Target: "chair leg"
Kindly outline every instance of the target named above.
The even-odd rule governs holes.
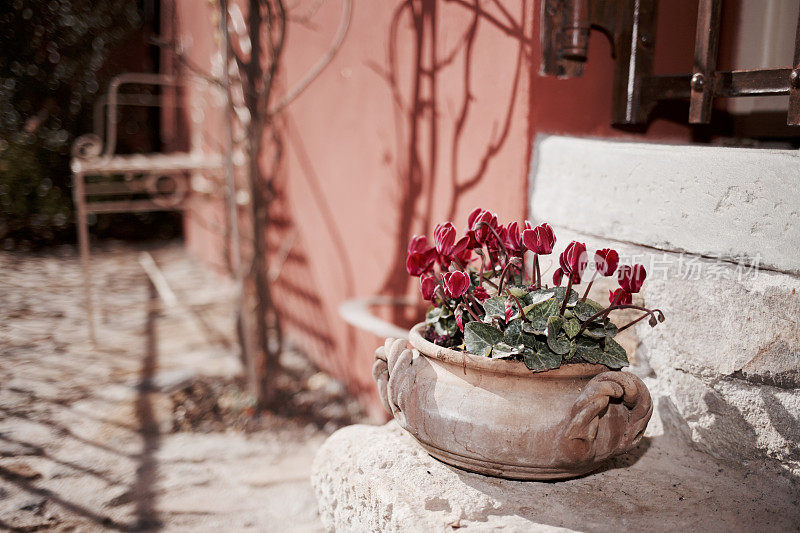
[[[77,218],[76,223],[78,231],[78,238],[83,279],[88,326],[89,339],[93,346],[97,346],[93,300],[90,261],[90,249],[85,191],[84,175],[76,172],[73,176],[73,196],[77,212]]]

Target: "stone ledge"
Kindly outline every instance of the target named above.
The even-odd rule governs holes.
[[[380,427],[356,425],[339,430],[328,439],[316,455],[312,469],[312,483],[317,496],[321,518],[328,529],[342,531],[449,531],[455,528],[482,531],[503,528],[513,531],[592,531],[618,529],[660,531],[693,530],[703,531],[792,530],[800,523],[800,480],[763,473],[760,463],[729,463],[710,457],[669,436],[646,437],[634,451],[611,461],[600,473],[562,482],[514,482],[463,472],[431,458],[409,435],[392,422]]]
[[[556,225],[555,231],[563,243],[575,240],[586,242],[590,249],[609,247],[617,249],[623,259],[644,263],[650,272],[640,295],[645,305],[663,309],[667,321],[651,329],[644,321],[635,328],[635,338],[626,348],[635,350],[630,360],[649,370],[653,380],[647,382],[653,397],[667,396],[688,429],[690,439],[705,451],[730,460],[752,460],[765,455],[781,462],[784,469],[800,477],[800,383],[797,370],[800,366],[800,277],[761,270],[736,279],[733,265],[717,265],[718,279],[704,275],[696,279],[686,279],[678,272],[681,262],[679,256],[570,230]],[[705,275],[716,262],[699,258],[698,263]],[[541,263],[543,272],[551,273],[555,266],[550,258]]]
[[[701,146],[669,145],[589,139],[560,136],[540,136],[535,147],[535,159],[531,167],[531,210],[535,219],[579,231],[584,231],[665,250],[682,251],[713,257],[730,258],[750,263],[760,256],[760,265],[800,275],[800,255],[796,251],[796,244],[800,239],[800,191],[795,184],[800,166],[800,154],[795,150],[775,150]],[[564,191],[580,191],[565,202]]]

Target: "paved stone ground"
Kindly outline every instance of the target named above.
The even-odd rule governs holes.
[[[174,406],[168,392],[199,373],[211,379],[230,377],[239,372],[239,363],[230,346],[232,327],[231,286],[189,259],[178,243],[150,250],[175,292],[196,311],[200,321],[190,322],[172,309],[153,314],[148,284],[137,258],[141,250],[119,246],[95,254],[93,264],[101,311],[101,328],[98,350],[87,342],[79,265],[74,249],[69,246],[38,255],[0,254],[0,520],[0,530],[205,530],[320,531],[315,499],[308,480],[312,458],[328,432],[309,422],[275,417],[259,431],[174,432]],[[336,385],[322,374],[313,376],[318,387]]]

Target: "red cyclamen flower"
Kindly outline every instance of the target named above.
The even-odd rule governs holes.
[[[454,257],[464,252],[469,242],[468,237],[464,237],[456,243],[456,230],[452,223],[448,222],[441,224],[437,224],[434,230],[434,240],[436,249],[440,256],[448,259],[447,264]]]
[[[596,251],[594,259],[595,265],[597,272],[604,276],[610,276],[615,272],[619,262],[619,255],[615,250],[606,248]]]
[[[475,221],[480,214],[485,210],[479,207],[476,207],[468,216],[467,221],[467,225],[468,229],[473,229],[473,226]]]
[[[414,235],[410,241],[408,247],[408,254],[417,253],[423,253],[429,249],[427,237],[424,235]]]
[[[413,276],[420,276],[429,272],[433,267],[434,262],[436,259],[436,252],[435,248],[430,248],[423,252],[409,252],[407,258],[406,267],[409,274]]]
[[[464,324],[463,313],[459,312],[456,312],[455,317],[456,323],[459,329],[463,334],[464,331]]]
[[[464,265],[468,265],[473,259],[473,254],[472,250],[467,246],[463,251],[455,255],[455,257],[460,263]],[[461,239],[468,242],[468,237],[465,237]]]
[[[466,272],[459,271],[443,273],[443,282],[447,296],[451,298],[458,298],[468,291],[471,284],[469,276]]]
[[[588,257],[585,244],[573,240],[562,253],[559,258],[560,267],[565,273],[569,275],[572,283],[580,283],[583,274],[588,264]]]
[[[496,214],[481,208],[477,208],[470,213],[467,220],[468,232],[471,237],[470,244],[473,246],[490,243],[495,240],[494,234],[489,227],[498,230],[498,219]]]
[[[621,288],[619,288],[614,291],[610,291],[609,302],[616,305],[632,305],[632,295],[628,292]]]
[[[505,306],[505,312],[504,314],[505,322],[508,323],[513,315],[513,310],[514,312],[513,306],[510,301],[506,301]]]
[[[553,281],[554,285],[559,286],[561,285],[562,277],[563,279],[564,271],[560,268],[559,268],[555,270],[553,277]]]
[[[618,275],[619,283],[621,287],[630,293],[638,293],[646,277],[646,271],[644,266],[640,264],[632,266],[624,265],[619,268]]]
[[[506,226],[501,233],[505,247],[509,252],[519,252],[523,251],[521,236],[518,223],[515,221]]]
[[[491,297],[484,287],[478,285],[473,291],[473,295],[478,301],[482,302]]]
[[[528,249],[540,255],[546,255],[551,253],[556,242],[556,238],[552,229],[546,222],[533,229],[525,229],[522,233],[522,244]],[[530,225],[526,220],[526,227]]]
[[[432,301],[436,290],[437,285],[435,280],[433,276],[425,276],[420,278],[420,288],[422,295],[425,300]]]

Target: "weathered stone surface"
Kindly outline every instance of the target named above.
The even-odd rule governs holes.
[[[788,389],[800,387],[800,344],[791,345],[784,339],[780,338],[760,348],[758,354],[733,375],[752,382],[765,384]]]
[[[800,400],[798,352],[800,345],[800,277],[763,270],[739,276],[737,265],[678,254],[662,252],[555,227],[562,243],[575,239],[586,243],[590,248],[615,247],[623,258],[646,264],[649,274],[641,294],[646,305],[663,309],[667,321],[652,329],[643,321],[636,329],[638,344],[633,361],[652,369],[654,380],[647,382],[653,396],[669,396],[678,415],[684,419],[692,440],[714,455],[732,459],[755,460],[768,456],[781,462],[788,471],[800,476]]]
[[[676,427],[695,443],[716,456],[745,461],[775,459],[787,471],[800,476],[800,332],[800,254],[796,245],[800,240],[800,192],[789,182],[796,175],[800,160],[796,152],[622,143],[553,136],[539,140],[533,172],[531,206],[535,220],[553,223],[562,244],[573,239],[588,243],[589,248],[615,247],[626,261],[644,263],[650,273],[640,296],[648,307],[660,307],[668,320],[652,330],[643,322],[636,329],[636,343],[626,345],[638,375],[645,376],[661,417],[668,416]],[[565,202],[561,196],[563,190],[581,191]],[[654,416],[650,427],[661,427],[667,424]]]
[[[800,190],[795,183],[800,170],[800,154],[795,150],[774,150],[635,143],[548,136],[538,140],[532,174],[532,214],[559,226],[669,250],[686,250],[700,255],[754,258],[760,256],[762,264],[781,270],[800,273],[800,253],[796,250],[800,237]],[[565,201],[564,191],[579,191]]]
[[[758,463],[744,465],[717,459],[692,449],[677,438],[665,436],[647,437],[631,453],[613,460],[602,472],[582,478],[559,482],[515,482],[459,471],[432,458],[407,434],[392,422],[382,427],[352,425],[333,434],[317,453],[312,470],[312,482],[317,496],[322,520],[328,529],[340,531],[450,531],[455,527],[478,532],[502,528],[512,531],[617,530],[675,531],[680,530],[705,531],[783,530],[795,528],[800,521],[800,482],[796,479],[766,474]],[[671,427],[669,434],[680,434]]]

